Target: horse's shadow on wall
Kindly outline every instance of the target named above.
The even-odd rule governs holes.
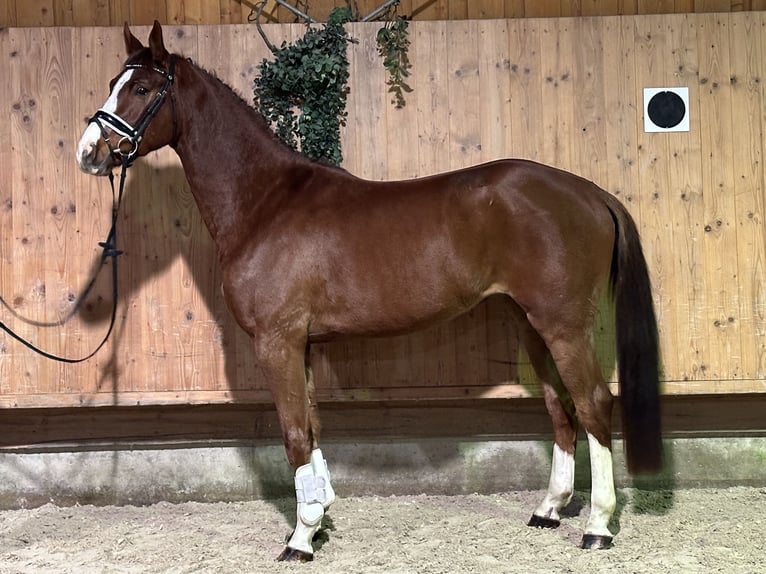
[[[168,270],[179,257],[183,259],[192,275],[191,279],[219,329],[223,349],[226,353],[226,379],[236,381],[235,361],[228,360],[228,351],[236,348],[247,335],[239,333],[235,321],[226,313],[220,288],[220,272],[216,264],[215,247],[194,204],[181,166],[159,167],[140,161],[128,170],[124,194],[116,227],[116,246],[121,253],[116,259],[118,278],[116,290],[118,298],[118,313],[112,337],[112,354],[99,371],[98,392],[112,392],[115,405],[121,392],[130,392],[117,350],[133,342],[126,332],[136,295],[148,284]],[[114,260],[106,258],[106,263],[99,273],[91,294],[81,305],[79,316],[86,323],[107,323],[112,307],[111,270],[106,269]],[[161,285],[157,307],[182,309],[183,302],[169,300],[173,293],[169,285]],[[99,252],[92,263],[94,271],[103,262]],[[105,194],[110,187],[104,177],[101,188]],[[188,322],[197,319],[191,311],[186,311]],[[139,339],[144,344],[150,344],[145,339],[149,328]],[[120,177],[115,173],[115,187]],[[177,390],[169,384],[165,389]],[[169,332],[166,324],[161,331]]]
[[[221,289],[221,276],[214,245],[191,195],[181,165],[159,167],[142,159],[129,170],[117,229],[118,247],[125,252],[119,258],[118,287],[120,312],[113,336],[112,355],[103,365],[99,374],[99,390],[119,396],[121,376],[118,350],[131,343],[125,328],[134,297],[149,283],[164,273],[180,258],[184,260],[197,291],[217,326],[223,357],[227,391],[234,402],[245,399],[256,383],[254,357],[249,351],[251,342],[226,309]],[[495,365],[485,377],[484,383],[490,385],[519,380],[531,395],[540,394],[536,382],[525,383],[520,376],[518,340],[511,336],[498,347],[494,335],[514,326],[501,301],[494,300],[481,313],[500,315],[493,327],[487,327],[488,322],[470,316],[438,331],[387,342],[356,342],[342,346],[322,345],[312,356],[320,393],[324,384],[330,388],[329,396],[336,392],[352,395],[355,383],[361,388],[410,385],[420,379],[446,378],[458,386],[463,382],[459,366],[445,366],[441,357],[464,353],[471,355],[477,342],[488,345],[488,362]],[[455,467],[463,457],[465,446],[456,441],[451,449],[427,440],[414,439],[403,451],[408,457],[385,447],[376,455],[350,460],[345,456],[347,472],[362,475],[384,472],[394,465],[397,471],[420,475],[426,466],[434,470]],[[241,437],[246,446],[241,449],[242,462],[260,485],[259,492],[270,497],[292,497],[292,474],[284,454],[276,460],[273,448],[262,454],[251,437]],[[111,309],[111,274],[102,269],[91,295],[81,308],[80,318],[89,323],[107,323]],[[547,480],[548,469],[529,468],[542,487]],[[604,364],[614,363],[608,343],[599,349]],[[398,354],[414,350],[417,364],[401,362]],[[344,453],[334,451],[330,440],[325,449],[328,459],[342,458]],[[294,512],[294,505],[274,502],[289,519]],[[587,481],[588,461],[583,461],[577,474]],[[606,339],[614,338],[606,320],[598,328],[607,331]],[[159,288],[163,296],[171,297],[172,289]],[[160,304],[181,307],[178,301],[165,301]],[[326,435],[332,436],[332,428],[325,427]],[[94,261],[94,266],[100,265],[100,254]],[[456,338],[455,329],[466,334]],[[104,181],[103,188],[106,194],[109,185]],[[347,388],[343,379],[352,379]],[[519,460],[506,462],[516,466]],[[378,367],[368,368],[373,361]]]

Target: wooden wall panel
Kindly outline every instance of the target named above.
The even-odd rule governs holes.
[[[407,106],[417,106],[419,140],[418,159],[418,174],[424,175],[449,169],[449,119],[450,111],[447,92],[444,88],[447,84],[449,72],[447,58],[433,58],[432,54],[447,54],[447,23],[438,21],[420,24],[413,29],[414,33],[413,39],[416,46],[413,62],[413,94],[409,97]]]
[[[668,393],[766,391],[766,327],[763,138],[766,113],[764,13],[739,14],[423,22],[412,23],[413,91],[401,111],[392,106],[374,44],[375,25],[352,24],[349,58],[352,63],[349,121],[343,132],[346,168],[365,177],[393,179],[425,175],[504,156],[529,157],[587,176],[622,198],[639,223],[651,268],[660,323],[665,386]],[[224,309],[214,248],[191,197],[178,160],[169,149],[139,161],[130,171],[118,228],[125,255],[120,258],[118,321],[111,341],[91,362],[73,366],[44,362],[4,335],[0,337],[0,406],[120,405],[270,400],[254,372],[250,343]],[[23,317],[54,321],[69,307],[101,255],[96,245],[108,230],[110,199],[108,181],[79,174],[71,155],[87,118],[105,99],[108,82],[123,61],[120,27],[87,28],[10,28],[0,32],[7,81],[0,86],[0,102],[10,112],[0,136],[11,144],[0,149],[0,222],[6,231],[0,239],[0,293]],[[512,326],[511,309],[502,299],[493,299],[456,321],[408,337],[318,345],[311,355],[322,400],[528,396],[540,393]],[[165,42],[212,70],[249,100],[257,64],[268,52],[254,26],[167,26]],[[70,355],[84,354],[98,343],[107,325],[111,296],[108,262],[83,310],[64,328],[37,329],[0,310],[0,318],[48,349]],[[642,87],[688,85],[692,128],[687,134],[645,134],[642,125]],[[595,334],[605,374],[614,380],[613,326],[605,317]],[[303,26],[267,25],[267,33],[275,44],[302,34]],[[149,27],[134,30],[145,39]]]
[[[542,24],[541,46],[543,78],[542,88],[543,108],[543,126],[544,132],[543,153],[540,161],[561,167],[573,165],[573,146],[576,135],[574,131],[574,117],[575,101],[573,57],[576,42],[574,26],[575,21],[567,19],[551,19]]]
[[[118,26],[127,21],[132,25],[150,24],[157,18],[162,24],[189,25],[212,24],[246,24],[253,18],[255,2],[238,0],[0,0],[0,26]],[[555,18],[562,17],[730,12],[766,10],[766,0],[584,0],[577,2],[561,0],[401,0],[398,12],[415,20],[491,19],[502,18]],[[272,23],[293,23],[299,21],[293,12],[269,0],[263,11],[264,22]],[[324,21],[334,7],[346,5],[346,0],[312,0],[309,13],[316,21]],[[360,16],[366,16],[383,4],[385,0],[357,0]],[[291,5],[298,6],[298,2],[292,0]]]
[[[703,246],[707,272],[707,309],[706,324],[709,329],[711,357],[707,369],[709,378],[728,378],[731,373],[742,369],[740,362],[741,351],[737,321],[739,306],[737,284],[729,281],[737,275],[736,258],[724,255],[736,252],[737,231],[735,220],[733,160],[735,135],[731,119],[731,62],[730,58],[728,18],[720,18],[716,15],[705,15],[700,18],[700,29],[704,44],[700,54],[699,73],[700,82],[699,99],[700,115],[706,119],[700,130],[703,146],[707,151],[702,173],[704,196],[704,223]],[[714,261],[718,263],[714,268],[710,264]]]
[[[604,99],[606,160],[608,189],[618,197],[628,209],[639,226],[641,226],[641,215],[638,193],[640,189],[640,176],[638,157],[638,133],[642,129],[641,123],[635,119],[641,116],[642,103],[637,96],[639,89],[636,76],[635,55],[635,23],[633,19],[606,18],[602,22],[602,44],[609,48],[602,51],[604,70],[619,70],[619,73],[610,74],[608,81],[604,82],[605,93]]]
[[[11,121],[0,121],[0,140],[7,144],[0,146],[0,173],[4,174],[0,191],[0,229],[7,230],[12,229],[13,223],[13,199],[11,182],[14,176],[14,156],[10,143],[12,139]],[[13,233],[0,233],[0,284],[9,286],[13,281],[12,255],[13,251]],[[6,394],[11,392],[10,383],[13,373],[13,365],[6,352],[9,341],[2,339],[0,343],[0,394]],[[12,41],[8,29],[0,31],[0,53],[2,58],[8,62],[8,68],[3,68],[10,71],[10,56],[12,49]],[[0,85],[0,100],[7,110],[8,105],[12,106],[14,92],[9,81],[2,81]],[[2,293],[3,298],[7,294]]]
[[[734,226],[736,230],[737,250],[736,266],[739,312],[733,322],[727,321],[724,328],[737,327],[740,337],[742,376],[751,377],[765,369],[766,351],[761,335],[766,331],[766,289],[763,284],[766,243],[762,221],[757,221],[760,214],[764,213],[764,193],[763,146],[738,144],[733,159]],[[763,34],[766,23],[766,15],[760,14],[755,18],[747,18],[745,14],[730,17],[730,53],[731,119],[738,142],[764,141],[766,102],[763,97],[762,72],[766,63],[766,41]]]
[[[41,153],[36,149],[33,158],[47,157],[52,159],[37,165],[36,174],[39,184],[47,190],[46,197],[39,205],[45,215],[32,223],[32,227],[42,231],[45,243],[45,251],[58,254],[57,258],[47,261],[42,277],[45,315],[56,315],[71,307],[68,269],[79,267],[83,251],[76,241],[69,241],[76,224],[75,190],[62,184],[72,180],[77,169],[70,160],[72,148],[67,142],[76,94],[71,90],[67,73],[73,66],[72,39],[71,29],[45,28],[39,41],[42,50],[41,91],[39,98],[39,119],[41,123]],[[59,392],[65,385],[60,365],[48,364],[43,372],[37,376],[48,381],[48,390]],[[48,348],[60,350],[68,347],[68,335],[61,330],[48,330],[43,341]]]
[[[30,55],[38,66],[24,66],[24,58],[17,56],[10,58],[11,86],[13,100],[11,104],[11,145],[14,152],[12,176],[10,183],[13,214],[11,229],[13,240],[13,264],[12,283],[17,289],[10,298],[16,310],[34,320],[45,320],[43,270],[38,267],[35,255],[45,248],[44,236],[38,223],[44,220],[43,208],[35,191],[41,188],[37,179],[39,157],[36,156],[42,145],[42,125],[39,112],[43,109],[41,85],[45,80],[39,73],[39,63],[44,62],[42,38],[43,30],[37,28],[20,37],[11,38],[10,48],[12,53]],[[25,393],[36,392],[38,387],[36,382],[40,377],[40,369],[46,366],[31,356],[19,357],[19,363],[13,365],[17,368],[15,386]],[[41,341],[34,329],[27,326],[20,331],[23,337],[34,337],[39,344],[48,344],[47,337]],[[42,392],[52,392],[50,377],[44,377],[40,382]]]
[[[641,176],[639,195],[642,239],[646,258],[653,270],[652,276],[656,312],[663,346],[664,375],[668,377],[668,360],[676,357],[668,357],[669,352],[677,356],[675,307],[678,303],[676,297],[685,297],[685,293],[674,293],[673,270],[673,257],[674,249],[672,231],[673,226],[668,214],[667,197],[671,192],[668,187],[670,174],[668,168],[669,138],[644,133],[641,127],[638,133],[638,159]],[[667,85],[665,66],[669,49],[666,43],[665,28],[667,17],[654,16],[638,19],[635,24],[635,65],[637,87],[649,87]],[[673,137],[677,134],[666,134]]]
[[[545,23],[539,20],[529,19],[509,27],[509,37],[510,41],[509,52],[511,92],[508,104],[511,119],[510,123],[511,135],[508,154],[520,157],[542,157],[545,135],[542,124],[544,102],[542,96],[543,72],[541,57],[541,28]]]
[[[704,311],[708,308],[708,276],[704,271],[706,266],[698,264],[706,257],[700,237],[704,232],[704,215],[705,185],[700,171],[693,167],[704,162],[701,156],[702,144],[700,130],[694,130],[669,139],[668,157],[670,180],[672,191],[669,195],[672,212],[676,214],[673,230],[676,248],[675,272],[677,289],[688,296],[679,298],[675,306],[677,321],[677,347],[685,368],[681,375],[687,379],[704,378],[727,378],[722,374],[706,373],[712,351],[709,338],[709,323]],[[672,57],[668,64],[668,69],[674,79],[689,87],[691,101],[697,101],[699,96],[698,80],[699,66],[698,36],[699,18],[681,18],[668,32],[668,38],[671,45],[680,47],[672,51]],[[690,109],[691,121],[698,125],[703,113],[702,106],[694,106]],[[720,359],[712,361],[720,365]]]
[[[249,441],[278,441],[281,437],[277,415],[272,405],[213,404],[128,407],[15,409],[3,412],[4,433],[0,434],[0,448],[7,452],[26,452],[30,445],[50,451],[90,443],[104,444],[127,443],[172,444],[177,449],[210,441]],[[424,439],[454,437],[461,440],[471,437],[481,440],[552,439],[552,426],[542,398],[503,399],[473,399],[400,402],[393,404],[326,403],[321,405],[324,441],[353,440],[380,441],[402,439],[413,441]],[[766,425],[763,413],[766,408],[766,393],[724,395],[677,395],[665,397],[661,414],[663,434],[666,439],[686,438],[763,436]],[[615,408],[612,423],[613,433],[621,433],[620,408]]]

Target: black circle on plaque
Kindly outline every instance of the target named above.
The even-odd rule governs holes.
[[[647,107],[647,112],[650,119],[654,124],[661,128],[671,128],[677,126],[684,118],[686,111],[686,107],[683,100],[677,93],[670,91],[661,91],[652,96]]]

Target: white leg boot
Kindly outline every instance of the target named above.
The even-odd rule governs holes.
[[[331,478],[326,461],[323,457],[321,449],[315,449],[312,452],[310,461],[315,475],[318,478],[323,478],[325,482],[325,499],[323,502],[323,506],[326,511],[329,508],[335,500],[336,496],[333,488],[331,484]]]
[[[288,559],[311,560],[313,556],[312,540],[321,525],[325,510],[335,501],[335,493],[330,482],[329,472],[325,461],[322,456],[321,450],[315,449],[312,453],[309,463],[298,468],[295,474],[295,482],[297,505],[297,516],[296,527],[289,540],[287,546],[280,559]]]

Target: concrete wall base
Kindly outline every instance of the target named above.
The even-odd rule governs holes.
[[[35,507],[50,502],[60,505],[85,504],[145,505],[160,501],[231,501],[294,496],[291,473],[281,443],[225,443],[195,444],[123,444],[68,448],[21,448],[0,450],[0,509]],[[546,488],[551,456],[551,442],[507,440],[477,441],[430,439],[414,441],[358,442],[327,442],[322,445],[339,496],[484,493]],[[652,489],[745,485],[766,486],[766,436],[729,438],[677,438],[665,440],[666,468],[659,476],[632,478],[626,474],[621,441],[614,442],[616,485]],[[580,489],[590,488],[587,441],[578,445],[576,486]]]

